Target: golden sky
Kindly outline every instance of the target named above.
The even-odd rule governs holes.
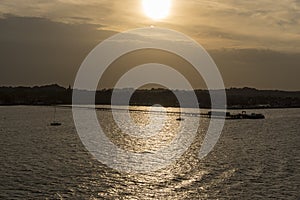
[[[66,86],[73,84],[77,71],[87,54],[98,44],[105,39],[119,32],[137,28],[153,26],[172,29],[183,33],[198,41],[210,54],[218,66],[227,87],[253,87],[267,89],[300,90],[299,78],[300,68],[300,0],[258,0],[254,1],[236,0],[172,0],[172,5],[169,16],[159,21],[155,21],[145,15],[141,0],[0,0],[0,85],[40,85],[52,83],[56,83]]]
[[[94,24],[98,25],[99,29],[111,30],[119,32],[131,29],[153,25],[166,28],[170,28],[185,33],[198,41],[205,47],[210,49],[227,48],[257,48],[277,50],[279,51],[300,52],[300,0],[259,0],[255,1],[233,0],[172,0],[172,7],[170,17],[158,22],[150,19],[144,14],[140,0],[31,0],[2,0],[0,6],[0,13],[21,16],[40,17],[67,23],[79,23]]]

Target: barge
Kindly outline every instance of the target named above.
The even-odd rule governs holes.
[[[229,112],[214,111],[210,111],[210,112],[202,114],[201,115],[202,117],[209,118],[218,118],[233,119],[265,119],[265,116],[263,114],[257,113],[253,113],[249,114],[245,111],[244,111],[241,113],[236,114],[232,114]]]

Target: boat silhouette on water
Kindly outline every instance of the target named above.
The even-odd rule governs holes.
[[[255,113],[247,114],[246,111],[243,111],[242,113],[230,115],[230,117],[229,115],[230,119],[265,119],[265,116],[263,114],[259,114]]]
[[[185,119],[180,117],[175,120],[177,121],[185,121],[183,120]]]
[[[62,124],[58,122],[53,122],[49,125],[54,126],[61,126]]]
[[[56,120],[56,107],[54,107],[54,119],[52,123],[50,123],[50,126],[60,126],[63,124],[57,121]]]
[[[232,114],[229,112],[214,111],[210,111],[210,112],[203,114],[200,115],[206,118],[222,118],[235,120],[244,119],[265,119],[265,116],[262,114],[255,113],[247,114],[246,110],[241,113],[236,114]]]

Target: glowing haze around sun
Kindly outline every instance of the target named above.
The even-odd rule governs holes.
[[[171,0],[142,0],[143,10],[144,8],[144,13],[149,17],[154,20],[160,20],[165,18],[169,15],[171,7]]]

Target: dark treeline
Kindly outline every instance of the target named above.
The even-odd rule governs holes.
[[[232,88],[226,90],[227,98],[227,104],[229,108],[287,108],[300,107],[300,92],[292,92],[272,90],[259,90],[251,88]],[[0,87],[0,105],[47,105],[68,104],[72,104],[72,88],[65,88],[55,84],[54,85],[30,87]],[[130,105],[145,105],[143,106],[158,104],[168,107],[177,107],[179,104],[175,94],[179,94],[184,97],[185,101],[183,107],[189,107],[190,104],[189,99],[193,91],[182,91],[178,90],[172,91],[165,89],[153,89],[149,90],[138,90],[134,92],[130,100]],[[195,91],[200,108],[210,108],[210,98],[209,91],[205,90],[197,90]],[[112,89],[103,90],[97,91],[95,100],[96,104],[111,104]],[[119,89],[115,91],[120,98],[114,103],[119,105],[126,104],[122,99],[122,97],[130,93],[133,89]],[[86,91],[80,91],[83,96],[92,94],[92,92]],[[85,101],[75,103],[85,104]]]

